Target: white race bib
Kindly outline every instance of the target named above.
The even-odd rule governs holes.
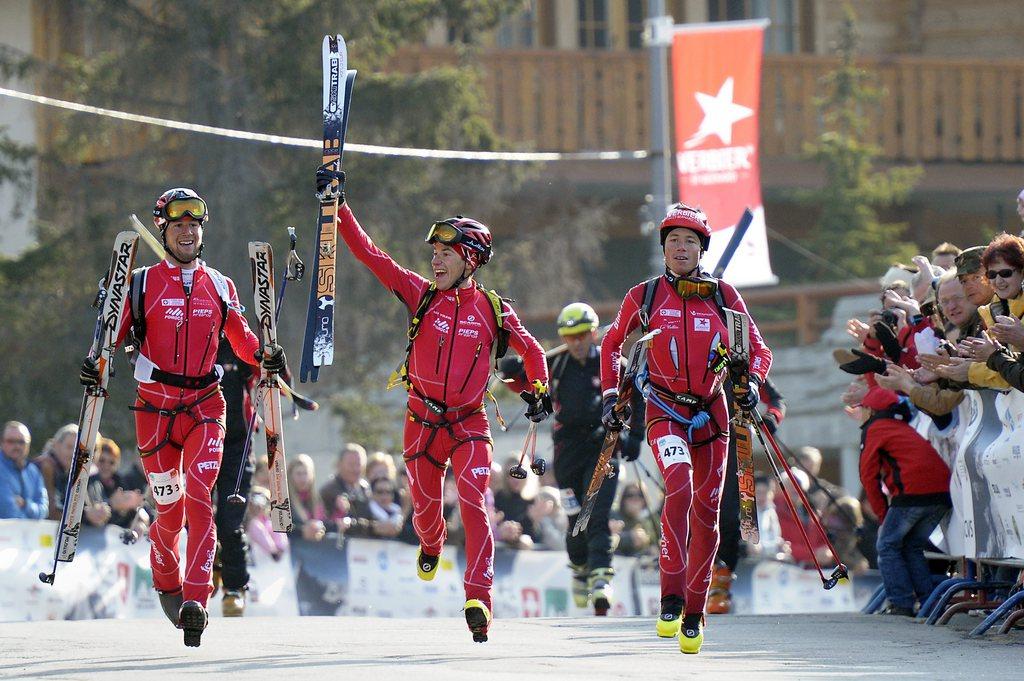
[[[174,469],[166,472],[158,473],[149,473],[148,477],[153,497],[158,504],[163,505],[171,504],[181,499],[183,492],[178,470]]]
[[[581,510],[581,506],[574,492],[571,488],[559,489],[563,509],[568,516],[576,514]]]
[[[657,439],[655,443],[657,454],[661,459],[663,467],[666,468],[674,464],[683,463],[692,464],[689,445],[680,437],[675,435],[667,435]]]

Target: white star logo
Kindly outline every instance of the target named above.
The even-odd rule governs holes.
[[[702,92],[696,92],[695,96],[704,113],[704,117],[696,133],[684,143],[684,147],[688,149],[698,146],[703,143],[705,139],[712,135],[716,136],[726,145],[731,145],[732,126],[737,122],[753,115],[753,109],[733,103],[734,80],[729,76],[722,85],[717,94],[713,96]]]

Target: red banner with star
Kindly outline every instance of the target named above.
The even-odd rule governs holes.
[[[675,26],[672,55],[676,149],[675,165],[681,202],[704,209],[713,230],[711,246],[702,263],[706,269],[712,268],[728,242],[745,208],[752,209],[754,219],[723,277],[737,285],[764,285],[778,282],[770,267],[759,174],[758,123],[763,36],[766,22],[716,22],[709,24]]]

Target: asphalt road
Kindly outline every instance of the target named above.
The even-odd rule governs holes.
[[[969,640],[965,633],[977,620],[962,616],[949,627],[929,627],[900,617],[844,615],[729,616],[712,618],[701,655],[682,655],[675,640],[657,639],[651,619],[515,619],[495,622],[488,643],[474,644],[461,619],[324,618],[320,617],[213,619],[200,648],[184,648],[180,633],[163,620],[56,621],[0,624],[0,678],[35,679],[170,679],[188,677],[207,679],[299,681],[303,679],[367,681],[378,679],[436,680],[569,679],[715,679],[1024,679],[1024,631]]]

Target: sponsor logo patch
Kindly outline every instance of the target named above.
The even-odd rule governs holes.
[[[194,309],[193,312],[193,317],[200,318],[212,318],[213,310],[211,309]]]
[[[438,317],[433,320],[433,325],[435,329],[442,333],[446,334],[450,332],[450,326],[448,322]]]
[[[461,328],[458,331],[458,336],[462,337],[473,338],[479,338],[479,330],[475,329]]]
[[[694,323],[694,331],[703,332],[710,332],[710,319],[706,318],[698,317],[694,317],[693,321]]]
[[[489,475],[490,471],[490,467],[486,466],[481,466],[472,468],[471,471],[475,477],[480,477],[484,476]]]
[[[659,310],[659,315],[665,317],[674,317],[678,318],[681,317],[681,311],[676,309],[667,308],[663,308]]]
[[[180,308],[173,308],[165,311],[165,319],[180,322],[184,320],[184,311]]]
[[[183,298],[165,298],[161,300],[161,304],[166,307],[180,306],[184,306],[185,302]]]

